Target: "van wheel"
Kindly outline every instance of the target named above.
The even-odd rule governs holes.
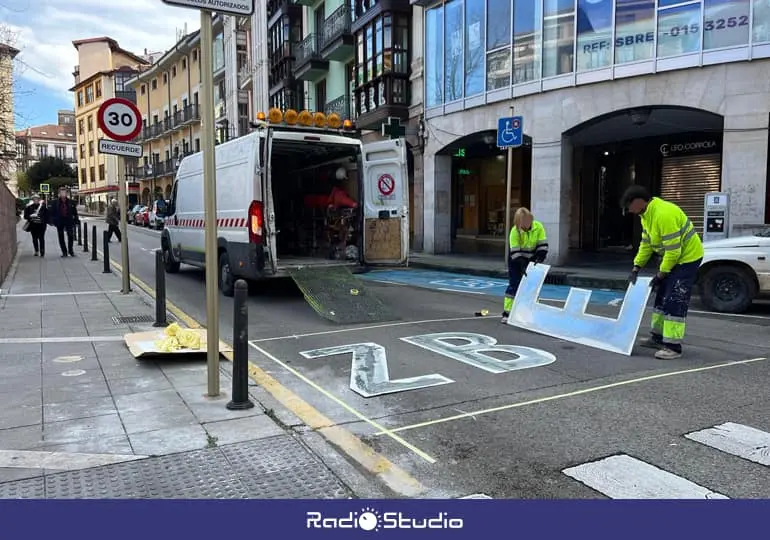
[[[164,246],[162,250],[165,271],[170,274],[178,273],[180,269],[180,263],[174,260],[173,255],[168,247]]]
[[[219,287],[224,296],[231,297],[234,295],[234,278],[230,266],[228,254],[225,252],[221,252],[219,259]]]
[[[746,311],[751,305],[757,293],[754,277],[741,267],[729,265],[711,267],[706,273],[703,279],[702,292],[702,300],[708,309],[723,313],[741,313]]]

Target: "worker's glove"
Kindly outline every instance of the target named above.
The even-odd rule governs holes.
[[[544,261],[546,257],[546,253],[542,251],[538,251],[533,255],[532,260],[533,264],[536,265],[539,263],[545,262]]]
[[[628,281],[631,285],[635,285],[637,281],[638,275],[638,270],[634,269],[635,270],[632,270],[628,277]]]
[[[653,278],[650,283],[650,288],[654,291],[658,289],[658,288],[666,278],[666,274],[662,273],[663,272],[658,272]]]

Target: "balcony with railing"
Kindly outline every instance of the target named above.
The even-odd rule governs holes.
[[[321,55],[319,49],[319,40],[317,34],[313,33],[307,36],[293,47],[295,60],[294,65],[294,74],[297,79],[308,81],[314,81],[327,73],[329,68],[329,61],[324,59]]]
[[[137,139],[141,141],[148,142],[159,138],[169,133],[187,126],[200,120],[199,108],[198,104],[189,104],[184,108],[173,113],[169,116],[144,128]]]
[[[242,90],[247,89],[252,82],[254,73],[256,70],[256,66],[246,64],[240,67],[237,75],[238,83],[238,87]]]
[[[325,104],[324,113],[328,115],[334,113],[338,114],[342,120],[353,119],[351,101],[347,95],[341,95]]]
[[[134,91],[127,91],[123,90],[125,91],[115,91],[115,97],[117,98],[121,98],[126,99],[134,103],[136,103],[137,98],[136,97],[136,92]]]
[[[345,61],[351,59],[355,53],[354,42],[354,37],[351,31],[351,12],[348,4],[343,4],[325,19],[319,34],[319,47],[322,59],[334,61]]]

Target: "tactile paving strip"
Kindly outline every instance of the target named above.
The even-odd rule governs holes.
[[[291,435],[281,435],[265,439],[82,470],[57,473],[38,478],[0,483],[0,499],[40,498],[97,499],[121,499],[140,498],[163,499],[308,498],[350,498],[352,494],[313,453]]]

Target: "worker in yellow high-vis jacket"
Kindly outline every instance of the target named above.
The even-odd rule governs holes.
[[[501,322],[506,325],[513,304],[514,298],[522,279],[526,274],[526,269],[530,262],[539,263],[544,261],[547,255],[548,247],[545,229],[541,222],[535,220],[532,214],[527,208],[521,207],[515,212],[513,220],[514,225],[511,230],[509,236],[510,254],[508,260],[508,266],[509,284],[505,292],[504,303],[504,309]]]
[[[651,323],[651,337],[643,342],[643,346],[659,349],[654,356],[659,359],[673,359],[681,357],[687,315],[693,287],[704,253],[702,243],[691,221],[677,205],[656,197],[652,197],[645,187],[634,185],[627,189],[621,202],[623,209],[640,216],[643,229],[639,250],[628,282],[636,283],[638,273],[649,261],[653,253],[661,255],[662,259],[657,273],[650,285],[656,292]]]

